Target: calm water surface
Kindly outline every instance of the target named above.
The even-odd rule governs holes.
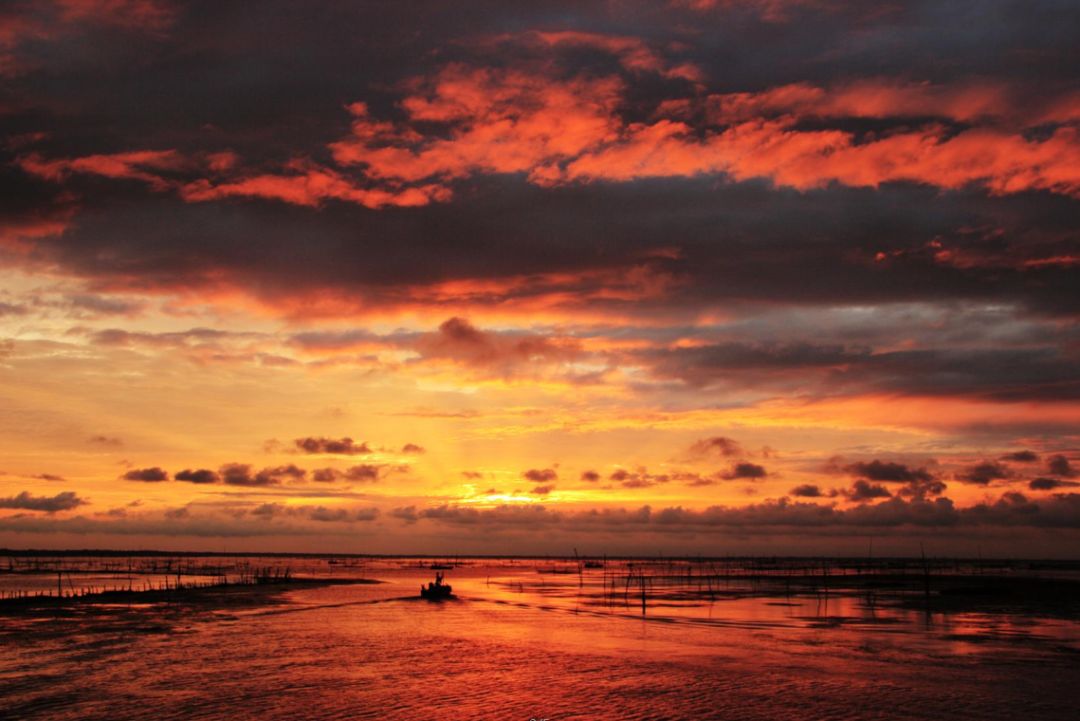
[[[377,585],[334,585],[286,592],[284,602],[237,610],[210,610],[143,625],[112,623],[107,612],[97,619],[0,619],[7,626],[0,661],[0,718],[24,719],[552,719],[1076,719],[1080,671],[1080,629],[1076,622],[1006,614],[933,615],[885,606],[864,595],[845,594],[837,581],[832,593],[763,594],[737,581],[708,596],[651,588],[644,618],[638,597],[613,570],[591,569],[582,576],[538,573],[535,564],[475,563],[446,572],[461,600],[432,604],[412,598],[433,573],[402,562],[371,562],[362,567],[306,569],[329,577],[361,576],[385,581]],[[139,615],[125,607],[118,614]]]

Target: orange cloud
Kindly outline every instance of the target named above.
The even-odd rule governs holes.
[[[18,159],[19,166],[26,172],[54,182],[61,181],[71,174],[91,174],[116,179],[133,179],[145,182],[156,190],[163,190],[169,188],[171,183],[153,171],[178,170],[184,163],[183,158],[174,150],[156,151],[135,151],[112,154],[98,154],[75,158],[43,159],[39,154],[31,154]]]
[[[557,363],[570,361],[581,355],[580,345],[572,339],[558,339],[535,335],[518,333],[505,335],[479,330],[466,319],[454,317],[441,324],[436,332],[423,335],[415,341],[415,349],[426,359],[444,359],[470,366],[501,370],[505,375],[515,366],[546,363]]]
[[[420,138],[406,127],[391,134],[385,123],[373,121],[362,104],[349,107],[356,117],[352,137],[329,145],[337,162],[344,165],[363,165],[371,177],[410,182],[432,177],[457,178],[476,173],[527,173],[534,181],[542,183],[555,172],[553,164],[576,156],[604,142],[616,141],[619,122],[614,113],[623,85],[617,78],[579,79],[553,83],[549,78],[513,70],[473,69],[453,64],[401,103],[412,121],[456,122],[457,126],[448,137]],[[389,138],[393,145],[375,145],[372,141]]]
[[[827,89],[806,83],[798,83],[781,86],[757,93],[735,93],[709,96],[705,102],[711,122],[724,124],[784,114],[801,116],[885,118],[890,117],[943,117],[962,122],[997,116],[1011,116],[1019,111],[1014,95],[1006,85],[999,83],[979,83],[955,86],[934,85],[927,83],[909,83],[886,79],[866,79]],[[1068,120],[1070,114],[1069,109],[1051,106],[1049,119]]]
[[[736,180],[767,178],[777,185],[806,190],[825,186],[832,182],[855,187],[876,187],[888,182],[909,181],[951,190],[975,183],[998,195],[1038,189],[1071,196],[1080,195],[1080,145],[1074,128],[1060,128],[1045,140],[1031,140],[997,130],[974,129],[951,136],[942,128],[900,133],[858,144],[851,134],[837,130],[800,131],[781,121],[751,121],[740,124],[699,141],[684,124],[663,120],[653,124],[630,128],[622,142],[581,156],[567,165],[563,177],[567,180],[604,180],[627,181],[641,178],[686,176],[722,173]]]
[[[869,79],[827,89],[800,82],[755,93],[738,93],[659,101],[657,110],[672,115],[647,122],[629,122],[621,115],[627,90],[622,77],[552,77],[551,71],[471,67],[452,63],[431,78],[410,80],[400,105],[406,120],[396,123],[373,117],[364,102],[348,106],[353,119],[351,135],[328,145],[335,163],[355,170],[353,175],[302,158],[286,164],[282,172],[244,174],[234,153],[211,153],[186,159],[175,150],[137,151],[48,160],[32,153],[17,160],[24,171],[57,182],[77,173],[143,181],[156,190],[176,189],[186,201],[202,202],[234,197],[262,198],[314,208],[333,199],[372,208],[421,206],[452,199],[450,182],[481,174],[521,174],[538,186],[717,174],[739,182],[762,177],[781,187],[809,190],[834,183],[854,187],[876,187],[889,182],[912,182],[951,190],[975,184],[996,195],[1038,190],[1076,197],[1080,192],[1080,146],[1076,127],[1066,124],[1080,115],[1080,100],[1072,94],[1034,104],[1021,115],[1017,92],[1002,83],[976,83],[947,86]],[[674,72],[662,57],[637,38],[577,32],[527,34],[547,47],[582,46],[610,51],[631,71]],[[864,137],[840,128],[806,129],[800,120],[844,117],[917,119],[930,117],[977,125],[963,130],[932,124]],[[1029,138],[1014,128],[1038,122],[1059,125],[1051,133]],[[167,176],[200,167],[214,177],[179,180]],[[704,125],[692,120],[701,108]]]
[[[331,199],[354,203],[375,209],[389,206],[410,207],[422,206],[434,201],[444,201],[450,198],[450,189],[433,184],[396,190],[357,187],[351,180],[332,170],[315,166],[299,165],[296,173],[288,175],[263,174],[215,184],[205,178],[191,182],[181,188],[181,196],[192,203],[232,197],[249,197],[276,200],[297,205],[316,207]]]
[[[786,85],[763,92],[711,96],[706,102],[706,129],[665,117],[650,123],[626,123],[618,113],[624,87],[618,78],[578,78],[562,80],[515,70],[471,69],[453,64],[428,83],[417,81],[401,104],[411,122],[398,126],[373,119],[364,104],[354,104],[353,136],[330,145],[337,163],[362,166],[368,176],[390,183],[413,183],[429,178],[457,179],[480,173],[523,173],[536,185],[599,181],[625,182],[643,178],[725,175],[737,181],[763,177],[778,185],[804,190],[835,184],[874,188],[884,183],[906,181],[953,189],[975,183],[998,195],[1038,189],[1073,196],[1080,192],[1080,151],[1075,128],[1061,126],[1048,137],[1034,140],[990,124],[957,132],[935,125],[862,139],[844,129],[801,129],[797,120],[808,117],[940,117],[962,123],[1013,115],[1014,97],[1004,85],[983,84],[949,87],[875,80],[853,83],[829,90],[806,84]],[[661,61],[632,39],[576,33],[539,34],[550,44],[580,43],[632,54],[634,66],[654,68]],[[1051,103],[1036,112],[1035,118],[1063,121],[1074,116],[1073,104]],[[450,125],[449,131],[424,136],[411,123],[431,121]]]
[[[705,113],[711,124],[725,125],[760,118],[774,118],[785,116],[824,118],[942,118],[962,123],[986,122],[1025,127],[1047,124],[1071,123],[1080,118],[1080,93],[1070,92],[1029,98],[1024,89],[1002,82],[981,81],[949,85],[910,82],[887,78],[869,78],[826,87],[803,82],[779,86],[762,91],[710,95],[704,101]]]

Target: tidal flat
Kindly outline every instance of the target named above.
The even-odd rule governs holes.
[[[15,558],[0,576],[0,706],[11,719],[700,719],[1073,719],[1080,680],[1080,577],[1074,564],[986,563],[935,560],[679,559],[371,558],[158,556],[139,558]],[[437,604],[418,599],[419,586],[433,578],[437,566],[457,597]],[[286,580],[279,571],[257,578],[250,569],[290,569]]]

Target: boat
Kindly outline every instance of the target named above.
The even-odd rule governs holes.
[[[431,601],[435,601],[455,598],[452,592],[452,586],[443,582],[444,577],[440,571],[436,573],[435,581],[426,585],[421,585],[420,594],[421,598]]]

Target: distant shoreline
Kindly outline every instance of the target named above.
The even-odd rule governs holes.
[[[613,561],[681,561],[685,562],[708,561],[830,561],[848,563],[910,561],[919,559],[919,555],[881,556],[868,557],[860,555],[783,555],[765,554],[751,555],[659,555],[607,554],[497,554],[435,553],[351,553],[220,551],[176,551],[145,549],[126,550],[116,549],[18,549],[0,548],[0,557],[200,557],[223,558],[382,559],[413,559],[422,560],[439,559],[484,560],[501,559],[526,561],[556,559],[607,559]],[[987,557],[927,554],[928,559],[987,564],[1023,563],[1053,566],[1076,566],[1080,571],[1080,558],[1016,557]]]
[[[294,578],[267,583],[235,583],[185,586],[178,588],[142,590],[117,589],[71,596],[29,595],[24,597],[0,599],[0,617],[43,611],[73,610],[116,605],[168,605],[173,607],[222,608],[233,606],[263,605],[282,592],[317,588],[333,585],[371,585],[384,583],[380,580],[356,578],[350,579]]]

